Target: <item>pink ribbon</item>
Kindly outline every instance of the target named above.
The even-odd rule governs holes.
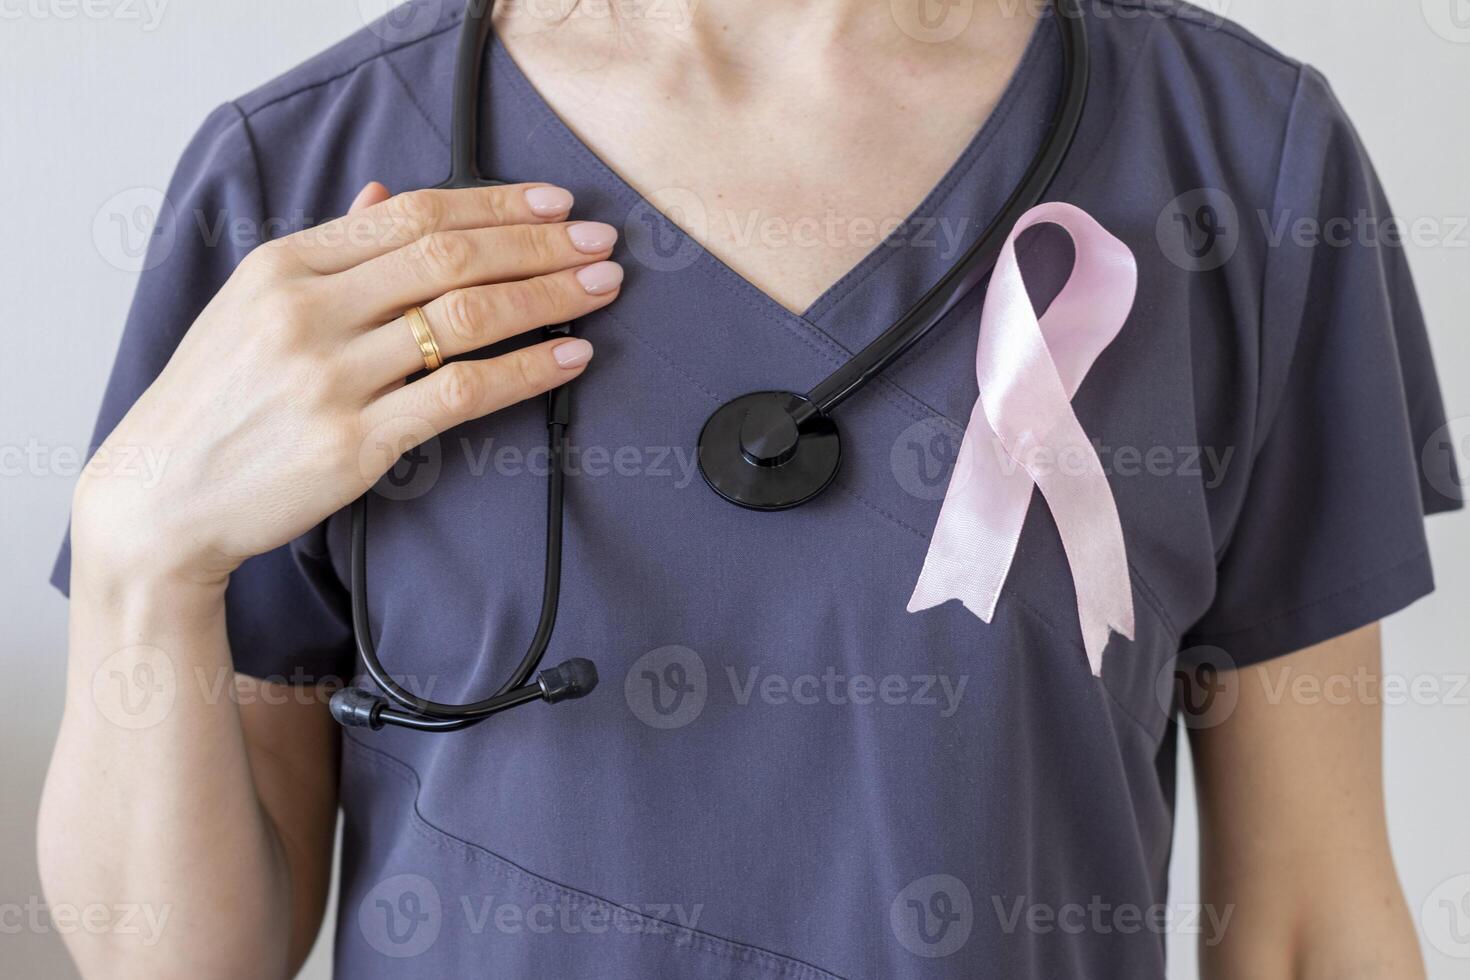
[[[1137,270],[1132,252],[1081,209],[1059,201],[1031,208],[1017,223],[1000,252],[984,303],[975,363],[980,393],[970,417],[923,568],[907,608],[912,613],[957,598],[984,622],[990,622],[1014,557],[1034,486],[1041,491],[1057,526],[1074,583],[1084,648],[1093,674],[1100,677],[1103,653],[1112,630],[1132,640],[1135,623],[1130,579],[1120,518],[1101,463],[1070,402],[1099,353],[1117,336],[1129,313],[1136,292]],[[1014,243],[1021,232],[1039,223],[1056,223],[1073,238],[1075,263],[1065,285],[1038,321],[1017,264]]]

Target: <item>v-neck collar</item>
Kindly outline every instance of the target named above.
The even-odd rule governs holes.
[[[679,411],[697,419],[728,398],[754,390],[809,390],[910,309],[955,263],[999,212],[1037,154],[1061,92],[1062,54],[1056,15],[1048,7],[989,119],[905,223],[828,289],[802,314],[792,313],[701,246],[605,164],[556,115],[501,46],[493,44],[487,67],[481,171],[506,180],[546,181],[570,188],[578,199],[574,216],[611,222],[623,232],[616,255],[626,269],[621,297],[582,324],[602,352],[599,371],[608,378],[623,365],[640,364],[634,388],[658,391],[662,400],[693,396],[703,407],[687,404]],[[962,422],[974,397],[973,355],[983,281],[921,342],[843,412],[849,429],[876,423],[881,415],[912,421],[941,415]],[[911,230],[928,222],[928,237],[916,243]],[[932,233],[938,222],[957,232],[948,238]],[[911,152],[925,151],[920,126]]]
[[[948,170],[902,222],[800,313],[793,312],[702,245],[613,169],[563,121],[499,42],[491,40],[492,87],[507,83],[536,120],[537,128],[547,127],[572,154],[583,172],[593,174],[615,200],[632,203],[630,214],[657,224],[650,232],[678,244],[672,251],[691,257],[711,275],[734,284],[734,293],[765,313],[820,328],[859,284],[872,280],[899,256],[917,251],[942,252],[933,279],[937,280],[980,232],[1014,185],[1009,164],[1019,155],[1028,163],[1041,137],[1051,104],[1039,88],[1059,92],[1060,50],[1053,11],[1049,6],[1039,18],[1017,65],[990,114]],[[922,131],[900,152],[923,153]],[[1045,104],[1041,114],[1015,110]],[[932,255],[918,257],[923,267],[933,266]],[[979,169],[986,175],[979,180],[966,180]],[[1007,157],[999,166],[991,166],[994,156]]]

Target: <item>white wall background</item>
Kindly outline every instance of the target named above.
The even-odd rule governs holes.
[[[211,108],[293,65],[362,25],[390,0],[0,0],[0,285],[0,520],[4,526],[0,586],[0,976],[62,979],[76,976],[53,930],[31,926],[27,909],[41,900],[32,842],[36,802],[62,702],[66,605],[45,582],[63,528],[77,454],[83,453],[135,279],[109,261],[118,250],[115,227],[94,234],[94,222],[119,192],[163,186],[187,138]],[[1327,73],[1370,147],[1399,215],[1447,222],[1470,213],[1470,1],[1213,0],[1210,6]],[[1386,708],[1390,822],[1401,875],[1424,942],[1431,977],[1470,977],[1470,877],[1470,835],[1470,691],[1454,691],[1470,670],[1464,639],[1470,590],[1470,519],[1434,519],[1430,531],[1440,590],[1387,624],[1388,669],[1407,678],[1428,678],[1443,696]],[[1430,323],[1448,408],[1463,442],[1470,435],[1470,231],[1460,230],[1454,242],[1413,249],[1411,259]],[[1194,902],[1196,836],[1188,783],[1183,783],[1172,901]],[[1172,978],[1193,978],[1192,935],[1172,936]],[[329,976],[329,941],[321,942],[304,976]],[[1462,448],[1461,469],[1470,473],[1470,453]],[[16,458],[40,452],[40,464]]]

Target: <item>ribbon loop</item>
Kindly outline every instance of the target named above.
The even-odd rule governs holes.
[[[983,307],[975,364],[980,393],[971,414],[926,558],[907,609],[912,613],[956,598],[983,621],[990,622],[1016,551],[1033,488],[1039,489],[1052,512],[1074,582],[1083,643],[1093,675],[1100,675],[1103,651],[1113,630],[1132,640],[1135,626],[1131,584],[1121,523],[1101,462],[1070,402],[1098,355],[1118,335],[1133,305],[1138,271],[1131,251],[1080,208],[1061,202],[1048,202],[1031,209],[1016,223],[1000,252]],[[1015,241],[1023,231],[1043,222],[1061,226],[1074,241],[1075,258],[1071,276],[1038,320],[1016,262]]]

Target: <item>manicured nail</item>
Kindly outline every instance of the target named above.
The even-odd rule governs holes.
[[[552,350],[553,357],[560,367],[569,369],[582,366],[591,359],[593,351],[592,345],[584,339],[575,338],[556,345]]]
[[[611,248],[617,240],[617,232],[615,228],[605,223],[584,221],[574,223],[568,226],[568,232],[574,246],[578,251],[589,254],[605,251]]]
[[[574,274],[586,292],[592,295],[601,295],[616,290],[623,280],[623,267],[614,261],[600,261],[580,269]]]
[[[533,213],[542,217],[551,217],[567,213],[573,205],[573,195],[565,189],[552,186],[541,186],[527,189],[524,193],[527,201]]]

